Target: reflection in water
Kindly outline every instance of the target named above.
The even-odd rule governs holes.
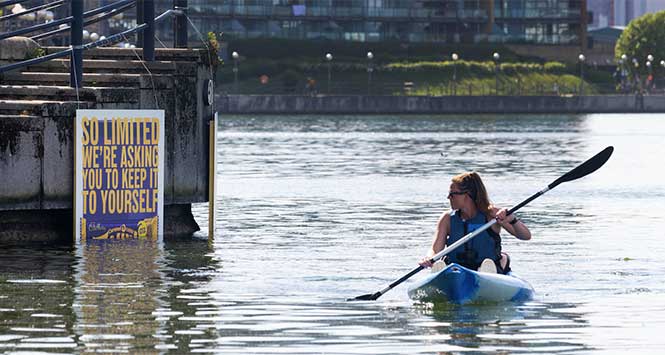
[[[195,324],[180,321],[181,317],[194,314],[201,308],[206,310],[216,305],[205,296],[207,292],[225,292],[221,290],[213,290],[207,286],[213,276],[220,272],[221,266],[212,257],[209,243],[204,239],[169,241],[165,242],[165,256],[162,268],[166,280],[165,285],[166,291],[161,293],[161,299],[164,303],[169,305],[169,312],[162,312],[161,317],[166,320],[163,337],[168,337],[171,348],[175,353],[187,353],[196,348],[197,342],[216,338],[216,333],[214,329],[199,327]]]
[[[584,314],[557,310],[567,310],[574,309],[575,304],[546,304],[530,302],[522,305],[495,305],[491,304],[471,306],[447,305],[438,305],[419,310],[423,316],[431,317],[434,321],[429,321],[430,329],[440,333],[449,334],[450,338],[449,343],[463,348],[474,349],[485,352],[498,351],[508,353],[519,352],[528,347],[529,351],[541,353],[567,353],[572,351],[591,350],[580,336],[579,330],[584,331],[588,324],[584,319]],[[548,329],[557,329],[555,334],[544,331]]]
[[[138,351],[144,353],[158,353],[156,346],[168,346],[159,337],[163,320],[157,318],[161,312],[168,312],[168,307],[160,303],[158,298],[163,287],[163,277],[157,263],[161,256],[161,246],[156,242],[140,240],[102,240],[85,243],[79,246],[80,257],[76,273],[78,283],[74,307],[77,315],[77,324],[75,330],[81,344],[87,351],[116,352]]]
[[[75,288],[71,271],[75,260],[69,248],[61,247],[53,247],[2,245],[0,249],[0,351],[22,350],[67,352],[77,346],[73,333],[75,317],[72,307]]]

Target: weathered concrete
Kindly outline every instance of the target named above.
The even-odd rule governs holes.
[[[340,95],[330,96],[266,95],[219,95],[216,101],[217,111],[221,113],[240,114],[456,114],[465,113],[469,114],[480,113],[598,113],[665,112],[665,96],[610,95],[606,96],[448,96],[439,97],[419,96],[344,96]]]
[[[29,68],[45,72],[11,73],[0,78],[0,196],[0,239],[18,240],[29,239],[46,241],[71,236],[67,229],[49,222],[51,217],[63,211],[71,216],[73,199],[73,125],[76,109],[164,109],[166,119],[165,196],[165,235],[190,234],[199,229],[190,212],[191,203],[208,201],[208,122],[213,114],[213,107],[205,104],[203,99],[204,85],[212,75],[207,52],[198,50],[157,50],[157,63],[144,63],[156,73],[137,72],[137,63],[131,63],[134,73],[119,73],[125,65],[123,61],[98,59],[89,67],[97,72],[84,74],[85,88],[78,92],[66,86],[69,79],[65,62]],[[106,55],[119,56],[115,48],[91,51],[97,59]],[[136,53],[121,50],[120,59],[131,56],[136,60]],[[68,218],[66,224],[71,225],[72,218]],[[27,223],[13,223],[22,219]],[[46,47],[47,52],[56,51]],[[26,81],[34,85],[24,85]],[[35,227],[27,228],[32,223]]]
[[[26,37],[12,37],[0,41],[0,66],[4,63],[20,60],[30,59],[36,56],[40,48],[41,48],[38,43],[31,39]]]

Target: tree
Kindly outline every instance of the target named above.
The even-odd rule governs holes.
[[[618,61],[624,53],[627,57],[628,63],[624,63],[630,66],[634,71],[633,58],[638,62],[640,71],[644,71],[646,66],[646,59],[649,54],[653,55],[655,59],[653,65],[655,68],[660,61],[665,59],[665,11],[661,11],[656,13],[650,13],[635,19],[630,22],[617,41],[615,48],[615,58]]]

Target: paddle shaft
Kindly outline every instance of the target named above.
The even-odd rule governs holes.
[[[561,183],[578,179],[595,171],[605,164],[613,152],[613,147],[610,146],[549,184],[547,187],[531,196],[509,210],[506,215],[512,214],[535,199],[541,196]],[[429,261],[433,263],[439,260],[496,223],[496,219],[493,219],[460,239],[433,256]],[[357,300],[376,300],[382,295],[425,268],[420,265],[412,270],[383,289],[373,294],[367,294],[354,298]]]

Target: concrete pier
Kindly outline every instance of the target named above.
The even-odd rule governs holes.
[[[208,201],[208,122],[213,114],[213,107],[203,98],[213,71],[209,53],[203,50],[179,49],[157,49],[155,62],[140,62],[136,56],[142,54],[140,49],[100,48],[84,52],[84,88],[77,91],[69,86],[69,60],[54,60],[30,67],[23,71],[6,73],[0,77],[0,192],[0,241],[72,241],[73,166],[73,125],[76,109],[164,109],[166,118],[165,227],[165,234],[190,234],[199,229],[191,214],[191,203]],[[47,54],[65,48],[44,48]]]

